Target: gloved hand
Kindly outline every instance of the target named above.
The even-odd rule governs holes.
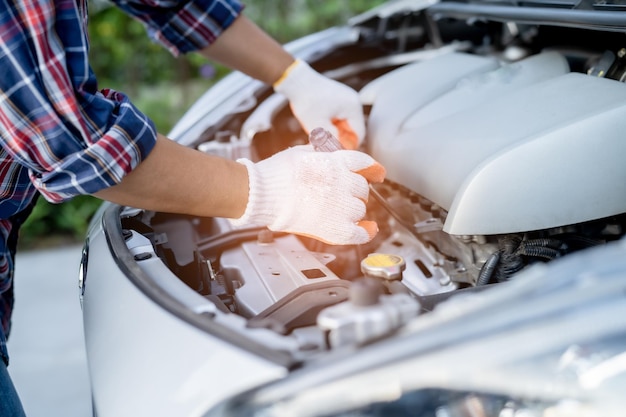
[[[362,244],[372,239],[378,230],[375,222],[361,220],[365,214],[369,189],[367,181],[380,182],[384,179],[385,169],[368,155],[361,152],[344,150],[332,152],[315,152],[310,144],[287,149],[257,163],[244,159],[237,160],[247,167],[249,178],[249,195],[247,207],[243,216],[232,221],[234,225],[252,224],[265,225],[274,231],[283,231],[312,237],[330,244]]]
[[[362,106],[357,92],[346,85],[325,77],[314,70],[305,62],[296,60],[274,84],[275,91],[286,96],[290,103],[293,113],[300,122],[307,134],[316,127],[321,127],[329,131],[339,138],[344,149],[357,149],[363,139],[365,132],[365,126]]]

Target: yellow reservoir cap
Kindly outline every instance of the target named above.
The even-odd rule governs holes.
[[[368,255],[361,263],[361,272],[368,276],[383,278],[389,280],[396,280],[402,278],[402,271],[404,271],[406,267],[405,259],[400,256],[391,254],[374,253]]]

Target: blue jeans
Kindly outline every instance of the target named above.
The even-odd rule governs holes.
[[[5,417],[25,417],[25,415],[21,402],[9,375],[4,361],[0,360],[0,416]]]
[[[6,350],[6,336],[1,325],[0,328],[0,417],[25,417],[25,413],[18,395],[7,370],[8,358],[8,354]],[[22,211],[10,217],[13,227],[9,236],[5,244],[11,258],[10,266],[12,267],[15,256],[19,228],[29,215],[34,207],[38,195],[35,196],[28,207]],[[12,307],[13,301],[13,284],[2,296],[0,301],[8,306]]]

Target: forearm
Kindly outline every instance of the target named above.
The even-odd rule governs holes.
[[[231,26],[227,28],[215,42],[199,52],[204,56],[232,68],[240,71],[254,78],[271,85],[280,78],[284,71],[295,60],[282,46],[263,31],[246,17],[241,14]]]
[[[236,162],[208,155],[180,145],[160,135],[155,147],[144,161],[133,171],[126,176],[120,184],[102,190],[94,194],[99,198],[123,205],[151,210],[205,216],[214,216],[236,218],[243,214],[248,200],[248,175],[244,166]],[[231,26],[212,44],[199,52],[204,56],[270,84],[278,80],[285,70],[295,59],[279,44],[244,16],[239,16]]]
[[[214,216],[235,218],[241,216],[245,209],[248,197],[248,178],[246,168],[237,162],[212,156],[186,147],[159,135],[155,147],[144,161],[118,184],[95,193],[96,197],[123,205],[157,211],[205,216]]]

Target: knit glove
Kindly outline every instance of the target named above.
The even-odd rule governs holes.
[[[301,60],[297,60],[289,66],[280,79],[273,85],[275,91],[286,96],[290,103],[292,111],[308,135],[313,128],[321,127],[329,131],[339,138],[344,149],[357,149],[363,139],[365,132],[365,126],[362,106],[357,92],[346,85],[326,77],[313,70],[308,64]]]
[[[309,144],[287,149],[257,163],[244,159],[237,160],[247,167],[249,178],[249,195],[247,207],[242,217],[231,221],[237,226],[247,224],[266,225],[270,230],[288,232],[311,237],[330,244],[362,244],[372,239],[378,230],[377,223],[370,221],[363,221],[369,189],[367,181],[380,182],[384,179],[385,169],[368,155],[362,152],[345,150],[333,152],[315,152]]]

